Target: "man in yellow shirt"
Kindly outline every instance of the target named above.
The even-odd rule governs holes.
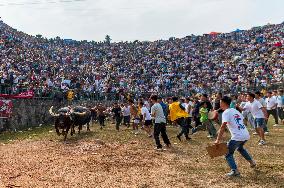
[[[177,97],[173,97],[172,99],[173,101],[174,102],[169,105],[170,116],[170,120],[173,122],[177,122],[176,123],[181,126],[181,131],[177,136],[177,137],[181,142],[181,137],[184,133],[186,140],[190,140],[191,138],[188,136],[189,132],[189,128],[187,124],[186,123],[185,119],[189,117],[189,115],[186,111],[185,109],[179,101],[178,103],[178,99]]]

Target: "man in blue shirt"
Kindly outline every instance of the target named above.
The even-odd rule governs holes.
[[[162,107],[164,114],[167,119],[168,116],[168,109],[169,109],[167,104],[164,103],[161,97],[158,96],[158,102]]]

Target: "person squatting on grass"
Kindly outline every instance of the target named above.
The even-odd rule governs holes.
[[[249,153],[247,151],[244,147],[244,145],[250,138],[249,132],[243,122],[244,118],[242,114],[234,108],[230,108],[231,100],[231,98],[224,96],[221,100],[220,106],[224,111],[222,115],[222,124],[219,131],[217,138],[215,142],[216,144],[220,143],[223,137],[226,127],[227,127],[231,135],[231,139],[228,143],[228,152],[225,157],[228,164],[231,169],[231,172],[226,175],[230,177],[235,176],[239,176],[240,174],[234,159],[234,153],[236,149],[237,149],[240,154],[249,162],[251,167],[253,168],[257,165],[256,164]]]

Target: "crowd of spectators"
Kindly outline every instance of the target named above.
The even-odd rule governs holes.
[[[0,79],[1,93],[15,93],[31,89],[42,96],[47,96],[72,90],[76,95],[89,96],[95,93],[103,95],[109,93],[123,94],[128,93],[161,93],[159,94],[186,92],[191,93],[202,93],[225,92],[236,93],[240,91],[245,91],[259,87],[265,88],[271,85],[283,85],[284,51],[284,24],[270,24],[260,27],[256,27],[249,30],[238,30],[228,33],[218,33],[214,32],[200,36],[191,35],[183,38],[170,38],[169,40],[120,42],[111,43],[107,41],[102,42],[65,40],[58,37],[53,39],[46,39],[39,35],[31,36],[10,27],[0,20]]]

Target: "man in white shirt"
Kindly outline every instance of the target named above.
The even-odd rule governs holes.
[[[268,119],[271,114],[273,116],[275,120],[275,125],[273,126],[278,126],[278,122],[277,107],[277,103],[276,98],[272,96],[272,92],[267,92],[267,98],[265,100],[267,107]]]
[[[142,100],[139,104],[139,108],[141,109],[142,121],[144,131],[145,130],[149,137],[152,137],[151,131],[152,119],[151,115],[148,109],[145,104],[144,102],[143,104]]]
[[[249,153],[244,149],[244,145],[249,139],[250,138],[249,133],[243,121],[244,118],[240,112],[233,108],[230,108],[231,101],[232,101],[230,97],[224,96],[221,100],[220,105],[221,109],[225,111],[223,112],[222,117],[222,124],[219,131],[217,138],[215,142],[216,144],[220,143],[226,128],[227,127],[228,128],[231,135],[231,139],[228,143],[228,152],[226,156],[226,159],[231,169],[231,172],[226,175],[228,176],[238,176],[241,174],[238,170],[233,156],[236,149],[237,149],[240,154],[249,162],[252,168],[256,166],[256,165]]]
[[[123,124],[128,127],[130,126],[130,106],[128,104],[124,104],[126,105],[123,105],[122,110],[123,120]]]
[[[190,117],[186,118],[186,122],[188,126],[188,128],[192,128],[191,129],[193,128],[191,124],[192,122],[192,116],[193,104],[190,99],[189,97],[185,99],[185,105],[186,103],[185,107],[185,111],[190,115],[188,116]]]
[[[284,108],[283,109],[284,105],[284,97],[283,90],[279,90],[277,95],[276,97],[277,103],[277,107],[278,115],[280,119],[282,122],[283,125],[284,123],[284,110],[283,112]]]
[[[255,94],[255,99],[260,102],[263,107],[264,107],[266,113],[267,115],[266,105],[265,100],[263,98],[263,94],[261,92],[257,91]],[[267,122],[265,120],[265,125],[263,129],[264,130],[264,134],[267,135],[269,134],[269,131],[267,126]]]
[[[255,127],[256,131],[260,137],[261,141],[260,139],[259,145],[263,145],[265,144],[264,133],[265,121],[267,117],[267,113],[265,109],[260,102],[255,99],[255,94],[251,93],[250,92],[247,96],[247,98],[248,104],[247,102],[243,109],[248,111],[251,112],[255,122]]]

